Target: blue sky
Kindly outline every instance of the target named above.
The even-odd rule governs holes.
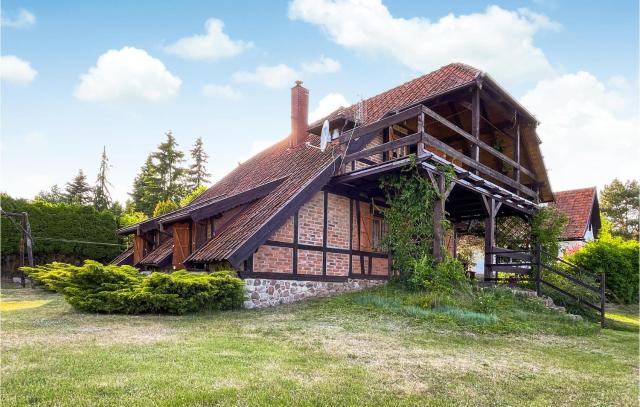
[[[629,178],[638,175],[638,2],[621,0],[613,7],[607,3],[551,0],[480,2],[346,0],[244,1],[225,2],[195,1],[78,2],[20,1],[5,0],[2,5],[1,189],[15,196],[29,197],[55,183],[63,186],[81,167],[93,182],[103,144],[110,158],[114,197],[124,202],[138,168],[170,128],[186,152],[197,137],[202,136],[210,157],[209,169],[216,179],[271,142],[285,137],[289,130],[289,86],[299,77],[310,90],[312,111],[324,97],[324,108],[370,96],[452,61],[468,62],[488,71],[541,120],[539,131],[552,185],[557,190],[604,184],[614,177]],[[205,21],[214,18],[225,25],[206,43],[187,40],[196,35],[205,36]],[[97,72],[89,72],[109,50],[114,50]],[[256,76],[259,65],[265,70]]]

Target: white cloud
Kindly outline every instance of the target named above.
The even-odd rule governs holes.
[[[337,61],[323,55],[316,61],[301,64],[303,71],[310,73],[316,74],[320,74],[335,73],[341,69],[341,64]]]
[[[278,64],[280,65],[268,66],[262,65],[258,66],[254,72],[239,71],[233,74],[233,79],[239,83],[253,83],[272,88],[280,88],[288,86],[292,86],[299,75],[294,69],[284,64]]]
[[[434,22],[418,17],[408,19],[394,17],[380,0],[293,0],[289,7],[289,18],[319,25],[332,41],[346,48],[374,56],[381,56],[393,58],[412,69],[422,72],[431,71],[450,62],[464,62],[486,71],[500,80],[514,82],[524,79],[533,80],[545,77],[554,71],[543,52],[533,44],[534,34],[546,30],[557,30],[560,26],[544,15],[524,9],[509,11],[496,6],[490,6],[484,12],[458,16],[449,14]]]
[[[110,50],[99,57],[95,66],[90,68],[86,74],[81,75],[79,84],[74,91],[75,98],[85,101],[108,102],[137,101],[156,102],[166,100],[175,96],[178,92],[182,83],[181,79],[171,74],[160,60],[151,56],[144,50],[131,47],[125,47],[119,50]]]
[[[320,99],[315,109],[310,113],[309,117],[309,121],[313,122],[321,118],[326,116],[340,107],[347,107],[351,105],[344,96],[340,94],[336,93],[330,93]]]
[[[27,28],[34,25],[36,22],[36,18],[34,14],[25,9],[20,9],[17,16],[15,18],[7,17],[3,11],[1,13],[0,20],[0,24],[2,27],[21,28]]]
[[[249,42],[232,40],[227,34],[223,32],[224,22],[218,19],[210,18],[205,22],[205,34],[197,35],[180,39],[174,43],[163,48],[168,52],[188,59],[202,60],[204,59],[213,60],[233,57],[252,47],[253,43]]]
[[[33,81],[37,75],[37,71],[31,67],[30,63],[15,56],[11,55],[0,56],[0,80],[20,85],[25,85]]]
[[[229,85],[205,84],[200,92],[205,96],[215,98],[221,98],[231,100],[238,100],[242,98],[242,94]]]
[[[640,154],[638,146],[640,123],[635,111],[628,112],[627,106],[637,104],[637,100],[630,99],[617,91],[609,88],[590,73],[582,71],[538,82],[536,87],[522,97],[522,103],[536,115],[541,123],[538,129],[538,133],[543,142],[542,147],[554,191],[596,185],[601,187],[616,177],[623,179],[637,177],[640,172],[638,161]]]

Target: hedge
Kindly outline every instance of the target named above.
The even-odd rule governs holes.
[[[5,194],[0,194],[2,209],[9,212],[28,212],[32,235],[34,239],[33,249],[35,257],[44,258],[55,256],[73,259],[83,259],[90,258],[102,261],[109,261],[122,251],[124,247],[90,244],[84,244],[50,240],[43,240],[37,238],[46,238],[87,241],[118,244],[119,240],[115,232],[117,228],[117,221],[114,215],[107,211],[98,212],[92,207],[40,201],[28,201],[24,199],[15,199]],[[1,224],[1,255],[5,256],[19,253],[20,232],[16,228],[13,223],[3,218]]]
[[[103,265],[87,259],[81,267],[63,263],[53,263],[32,268],[26,267],[22,268],[34,281],[49,290],[64,294],[66,301],[78,310],[87,312],[132,314],[155,313],[181,314],[203,310],[223,310],[241,307],[245,297],[244,282],[230,272],[200,273],[181,271],[168,274],[155,272],[147,276],[140,274],[137,269],[130,266]]]
[[[565,257],[565,260],[591,271],[597,272],[604,271],[608,300],[626,304],[637,303],[639,299],[639,290],[640,268],[639,260],[640,254],[640,245],[637,241],[625,240],[621,238],[607,236],[587,243],[579,250]]]

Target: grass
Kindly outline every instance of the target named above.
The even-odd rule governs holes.
[[[45,302],[41,306],[2,311],[2,377],[0,402],[3,406],[26,405],[174,406],[179,405],[397,405],[598,405],[609,406],[638,405],[638,331],[599,330],[596,324],[573,322],[521,300],[506,310],[478,311],[488,304],[476,304],[474,310],[464,308],[469,304],[439,304],[434,308],[422,306],[419,297],[385,288],[260,310],[193,314],[185,316],[136,316],[83,314],[75,312],[58,295],[31,289],[3,289],[0,304]]]

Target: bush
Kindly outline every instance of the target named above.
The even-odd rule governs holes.
[[[140,275],[137,269],[127,266],[103,265],[94,261],[85,261],[84,265],[78,266],[61,263],[54,263],[33,268],[26,267],[22,268],[33,280],[50,290],[64,294],[66,301],[78,310],[90,312],[135,314],[142,313],[159,313],[182,314],[206,309],[213,310],[222,310],[240,307],[244,299],[245,294],[243,281],[227,272],[205,273],[196,273],[183,271],[167,274],[154,272],[148,276]]]
[[[639,288],[640,266],[639,262],[640,250],[640,244],[636,241],[626,241],[620,238],[605,236],[598,240],[589,242],[579,250],[564,258],[565,260],[588,270],[596,272],[604,271],[607,294],[610,295],[609,300],[626,304],[637,303],[639,299]]]
[[[452,293],[455,288],[459,288],[466,282],[463,264],[458,260],[448,257],[438,264],[434,265],[432,259],[428,256],[423,256],[422,258],[413,262],[413,271],[408,280],[408,287],[414,290],[426,290],[446,294]]]
[[[161,201],[157,203],[154,209],[153,213],[153,217],[157,217],[164,214],[171,212],[179,208],[177,204],[173,201],[171,200],[167,200],[165,201]]]

